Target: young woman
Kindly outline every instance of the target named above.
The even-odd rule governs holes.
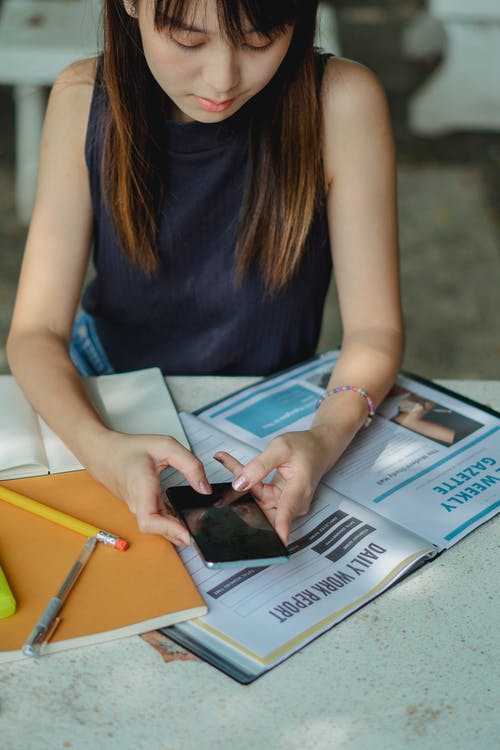
[[[104,426],[87,399],[79,376],[158,365],[168,374],[268,374],[314,354],[333,259],[343,325],[342,352],[328,387],[351,386],[324,399],[309,430],[279,436],[257,459],[242,467],[226,453],[217,456],[235,475],[235,489],[254,488],[285,541],[293,518],[306,512],[319,479],[334,464],[394,381],[402,356],[402,327],[398,281],[394,150],[386,103],[376,78],[358,63],[321,56],[313,49],[317,0],[104,0],[104,50],[101,58],[75,64],[61,74],[51,93],[42,142],[37,194],[8,345],[9,365],[34,406],[96,478],[127,503],[143,531],[160,534],[180,544],[190,541],[183,526],[164,510],[157,475],[169,464],[181,471],[196,490],[211,492],[202,464],[171,437],[118,435]],[[83,313],[72,327],[93,245],[96,275],[83,293]],[[271,484],[260,484],[275,469]]]

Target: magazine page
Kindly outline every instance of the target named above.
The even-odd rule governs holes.
[[[323,480],[327,485],[424,537],[441,549],[448,548],[499,511],[500,459],[500,418],[433,386],[401,375],[380,407],[369,429],[359,434],[336,466]],[[200,417],[260,450],[280,431],[306,429],[312,421],[317,400],[327,383],[338,352],[331,352],[314,361],[267,380],[203,411]]]
[[[12,479],[45,474],[48,472],[48,463],[36,415],[12,375],[0,375],[0,396],[2,407],[0,411],[0,479]]]
[[[208,569],[192,546],[181,549],[181,557],[208,607],[208,614],[179,630],[245,671],[257,674],[270,668],[376,596],[419,562],[435,554],[435,548],[423,539],[403,529],[326,487],[319,486],[309,515],[296,521],[291,534],[289,548],[291,559],[284,565],[225,570]],[[228,472],[211,458],[216,450],[228,450],[241,461],[247,461],[255,452],[187,414],[182,421],[196,453],[204,463],[210,481],[228,481]],[[186,482],[178,472],[171,470],[162,475],[162,487]]]
[[[335,467],[323,480],[328,485],[348,494],[364,505],[425,537],[441,549],[448,548],[498,512],[500,508],[500,418],[417,381],[402,376],[379,408],[370,429],[358,436]]]

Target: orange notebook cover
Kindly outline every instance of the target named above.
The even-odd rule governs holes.
[[[140,533],[135,519],[126,506],[85,471],[2,482],[8,488],[72,515],[127,540],[131,546],[124,553],[99,542],[63,606],[60,623],[48,643],[45,653],[141,633],[205,614],[208,609],[172,545],[161,537]],[[51,598],[56,595],[85,543],[85,537],[80,534],[0,500],[0,549],[3,569],[17,603],[17,613],[0,621],[0,663],[18,658],[25,658],[20,650]]]

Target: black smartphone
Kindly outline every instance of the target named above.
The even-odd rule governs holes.
[[[212,568],[261,566],[284,562],[289,559],[288,551],[250,492],[240,493],[236,492],[229,483],[213,483],[211,495],[202,495],[189,486],[173,486],[166,490],[167,497],[174,511],[187,527],[206,566]]]

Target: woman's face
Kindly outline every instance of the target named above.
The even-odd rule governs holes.
[[[155,79],[172,101],[176,108],[174,116],[183,121],[195,120],[207,123],[219,122],[231,116],[249,100],[264,88],[277,71],[288,50],[293,32],[293,26],[288,26],[283,33],[271,39],[260,34],[249,26],[243,43],[236,47],[223,38],[219,28],[215,0],[207,0],[197,3],[194,15],[188,14],[189,24],[184,27],[157,31],[154,27],[154,0],[140,0],[137,4],[137,15],[146,61]]]

